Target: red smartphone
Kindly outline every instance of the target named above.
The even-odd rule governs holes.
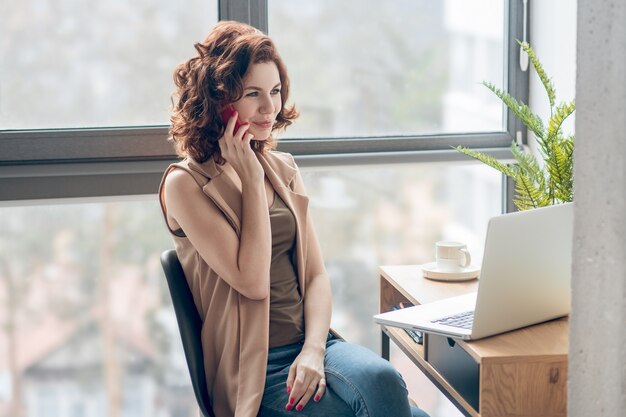
[[[223,109],[221,115],[224,125],[226,125],[231,117],[235,114],[236,111],[232,105],[228,105],[224,110]],[[233,134],[236,134],[241,126],[245,124],[238,117],[237,119],[233,130]]]

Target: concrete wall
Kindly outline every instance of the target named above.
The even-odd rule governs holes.
[[[626,415],[626,142],[626,4],[623,0],[579,0],[578,5],[576,102],[575,197],[575,231],[573,273],[573,305],[570,321],[569,388],[568,415],[572,417],[614,417]]]

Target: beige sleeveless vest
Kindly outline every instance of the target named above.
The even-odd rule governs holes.
[[[257,301],[246,298],[223,281],[200,256],[182,231],[170,230],[174,239],[175,247],[200,315],[203,319],[202,338],[205,371],[210,396],[216,417],[255,417],[258,412],[264,388],[268,348],[269,316],[269,298]],[[257,156],[271,184],[292,212],[296,220],[296,259],[299,285],[304,298],[307,282],[313,276],[326,273],[317,241],[308,214],[308,202],[299,172],[291,155],[273,151]],[[225,176],[221,176],[222,169],[212,159],[200,164],[188,158],[179,163],[173,164],[166,170],[159,190],[160,200],[164,215],[166,211],[163,194],[163,184],[167,175],[175,168],[183,169],[191,174],[203,192],[221,211],[239,236],[241,226],[242,198],[241,193]]]

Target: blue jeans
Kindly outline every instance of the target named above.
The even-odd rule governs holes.
[[[401,376],[390,363],[366,348],[329,336],[326,346],[325,361],[325,371],[327,383],[327,389],[321,400],[315,403],[312,398],[301,411],[286,411],[285,407],[288,401],[288,395],[286,391],[286,383],[290,366],[300,352],[303,344],[297,343],[270,349],[269,353],[265,389],[258,417],[300,416],[315,417],[428,417],[426,413],[418,408],[409,405],[406,386]]]

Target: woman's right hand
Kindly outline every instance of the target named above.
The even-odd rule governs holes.
[[[233,132],[238,115],[236,111],[228,121],[223,135],[219,140],[219,144],[222,156],[234,169],[241,179],[258,180],[263,178],[264,174],[262,167],[250,145],[250,141],[253,139],[253,135],[248,133],[249,123],[244,124],[239,128],[237,132]]]

